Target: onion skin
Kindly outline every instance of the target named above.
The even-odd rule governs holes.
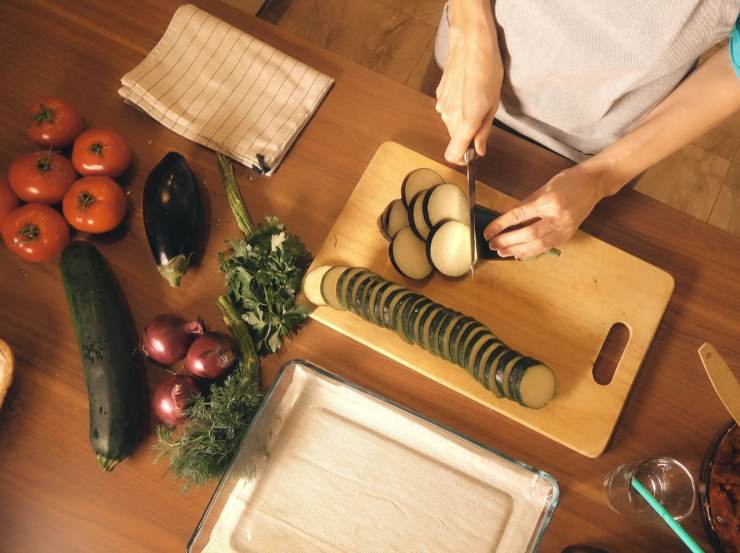
[[[185,369],[193,377],[211,380],[219,378],[234,366],[237,360],[236,346],[232,338],[224,333],[212,332],[199,337],[193,342],[188,351],[185,362]]]
[[[152,410],[162,423],[172,426],[182,425],[186,420],[184,412],[190,404],[196,394],[201,392],[200,386],[196,380],[188,376],[182,375],[169,375],[155,390],[152,401]]]
[[[144,329],[141,348],[145,355],[154,361],[162,365],[169,366],[184,359],[190,346],[198,335],[203,335],[205,330],[202,321],[198,319],[188,322],[182,318],[171,314],[163,314],[154,318]]]

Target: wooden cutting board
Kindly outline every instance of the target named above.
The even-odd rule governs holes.
[[[314,319],[502,414],[588,457],[598,457],[605,449],[638,370],[674,289],[674,279],[666,272],[581,231],[561,248],[561,257],[545,256],[533,262],[485,261],[476,266],[475,277],[452,280],[436,275],[425,281],[407,280],[394,270],[388,258],[388,245],[377,229],[376,219],[388,203],[399,196],[402,179],[414,168],[430,167],[448,181],[466,189],[465,175],[395,143],[387,142],[378,149],[314,260],[314,266],[326,264],[368,267],[386,278],[423,293],[439,303],[478,319],[514,349],[543,361],[556,372],[559,389],[554,400],[540,410],[527,409],[505,399],[496,398],[460,368],[407,343],[388,330],[373,325],[348,312],[320,306],[312,315]],[[629,339],[609,385],[600,385],[593,379],[593,366],[612,325],[622,322],[630,330]],[[502,213],[517,201],[486,186],[478,185],[478,203]]]

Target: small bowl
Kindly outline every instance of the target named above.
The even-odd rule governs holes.
[[[722,545],[718,536],[713,520],[712,511],[710,503],[709,491],[711,483],[711,477],[717,453],[719,449],[729,437],[733,431],[737,429],[737,424],[731,420],[715,435],[710,444],[702,464],[699,481],[699,494],[700,508],[705,530],[713,549],[714,553],[730,553]]]

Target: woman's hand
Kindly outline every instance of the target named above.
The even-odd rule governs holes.
[[[472,140],[479,157],[485,154],[487,140],[491,132],[493,119],[498,107],[503,74],[503,70],[491,8],[490,0],[453,0],[450,4],[450,20],[449,53],[442,78],[436,92],[437,100],[436,108],[449,132],[450,140],[444,156],[448,162],[460,165],[464,164],[464,154]]]
[[[546,252],[571,238],[599,200],[605,196],[604,175],[585,164],[581,164],[565,170],[556,175],[543,186],[515,207],[494,220],[484,231],[484,236],[489,242],[490,248],[502,256],[523,259],[537,256]],[[525,225],[514,230],[504,231],[515,225]]]

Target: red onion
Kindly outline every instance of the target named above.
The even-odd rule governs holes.
[[[188,350],[185,362],[185,368],[189,374],[198,378],[209,379],[215,379],[220,377],[235,364],[237,357],[234,341],[227,335],[216,331],[197,338]]]
[[[152,408],[157,417],[165,424],[173,426],[181,424],[185,421],[184,411],[190,404],[195,396],[200,390],[198,383],[192,377],[181,375],[169,375],[157,388],[154,393],[152,401],[153,403]]]
[[[169,366],[183,359],[186,355],[189,347],[197,336],[204,333],[203,323],[199,319],[189,322],[175,315],[165,314],[155,317],[144,329],[142,343],[142,350],[149,358],[162,365]]]

